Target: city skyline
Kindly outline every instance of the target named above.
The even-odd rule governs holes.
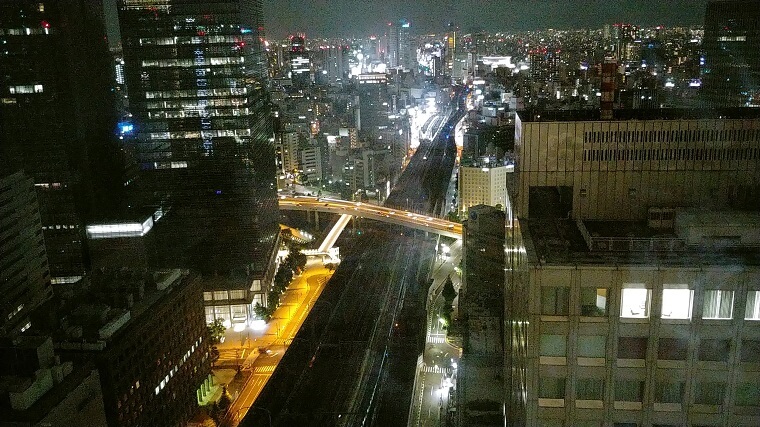
[[[525,2],[511,0],[499,2],[485,0],[424,2],[410,2],[395,0],[385,1],[317,0],[306,2],[291,0],[281,1],[265,0],[264,5],[265,28],[268,38],[280,38],[292,33],[304,32],[311,37],[358,36],[380,32],[383,24],[404,18],[409,20],[415,34],[444,32],[447,25],[452,22],[466,32],[471,30],[502,31],[520,31],[550,28],[564,29],[577,28],[598,28],[606,24],[625,22],[648,26],[702,25],[707,0],[677,0],[665,2],[650,0],[621,1],[577,0],[572,2],[549,0],[540,0]],[[336,24],[334,16],[341,16],[340,24]],[[367,16],[373,17],[373,23],[367,24]],[[551,15],[546,14],[547,9],[553,11]]]
[[[387,23],[405,19],[409,20],[415,34],[444,32],[448,23],[454,23],[466,32],[472,30],[501,31],[520,31],[549,29],[599,28],[606,24],[624,22],[647,26],[683,26],[703,24],[707,0],[677,0],[666,2],[651,0],[616,1],[575,0],[576,7],[557,8],[552,5],[564,5],[568,3],[554,0],[536,0],[528,2],[506,1],[495,4],[487,0],[471,0],[467,2],[433,2],[434,9],[427,6],[426,2],[406,2],[395,0],[384,2],[357,2],[349,0],[313,0],[308,2],[264,0],[263,7],[265,34],[268,39],[279,39],[295,33],[306,33],[307,37],[343,37],[362,36],[379,33]],[[116,0],[104,0],[110,46],[115,47],[120,41],[116,12]],[[341,24],[336,24],[334,16],[342,16]],[[551,16],[542,13],[547,10],[554,10]],[[367,24],[366,16],[374,17],[372,22]],[[490,13],[483,13],[487,8]]]
[[[183,427],[441,426],[578,427],[760,427],[760,0],[479,0],[402,2],[393,0],[1,0],[0,17],[0,292],[0,426]]]

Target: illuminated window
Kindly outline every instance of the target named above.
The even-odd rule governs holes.
[[[705,293],[703,309],[703,319],[731,319],[733,314],[733,305],[734,293],[733,291],[711,290],[707,290]]]
[[[747,298],[745,316],[745,320],[760,320],[760,291],[748,291]]]
[[[627,288],[622,289],[621,308],[620,316],[626,318],[645,318],[649,317],[650,290],[641,288]]]
[[[209,301],[213,300],[213,293],[211,292],[206,291],[205,293],[204,291],[204,301]]]
[[[691,314],[693,291],[689,289],[664,289],[663,292],[661,317],[668,319],[691,319]]]
[[[38,6],[38,10],[39,12],[43,12],[45,11],[45,7],[43,3],[39,3]]]
[[[244,290],[231,290],[230,289],[229,294],[230,299],[245,299],[246,295],[246,291]]]
[[[227,291],[214,291],[214,300],[220,301],[221,300],[226,300],[228,299],[228,295]]]

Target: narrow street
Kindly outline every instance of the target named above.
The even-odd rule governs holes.
[[[439,315],[444,305],[444,299],[441,295],[446,278],[451,277],[455,289],[459,289],[461,281],[455,269],[461,258],[461,239],[451,245],[449,256],[437,255],[431,274],[432,283],[429,290],[427,302],[427,325],[425,350],[417,367],[415,386],[408,425],[412,427],[445,426],[448,412],[451,407],[456,385],[456,370],[460,355],[460,348],[450,342],[447,338],[446,330]],[[458,300],[454,300],[454,313],[452,317],[456,317],[456,307]]]
[[[227,380],[229,393],[233,400],[223,424],[230,427],[235,427],[251,408],[258,395],[271,376],[296,333],[321,293],[332,274],[323,264],[320,256],[309,257],[303,273],[295,277],[281,298],[281,304],[275,312],[270,322],[259,330],[248,328],[239,332],[229,329],[225,337],[224,343],[219,344],[220,357],[216,364],[215,373],[222,383],[240,366],[241,376]]]

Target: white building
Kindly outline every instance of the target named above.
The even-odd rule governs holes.
[[[470,207],[482,204],[492,206],[505,206],[507,197],[507,173],[508,168],[505,166],[498,166],[490,167],[487,163],[482,165],[478,164],[470,166],[459,166],[458,193],[458,208],[461,213],[466,213]]]

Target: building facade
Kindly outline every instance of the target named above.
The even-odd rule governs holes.
[[[760,107],[760,4],[754,1],[743,1],[739,0],[729,1],[722,0],[708,2],[705,17],[705,32],[702,46],[704,51],[703,80],[703,90],[708,107]]]
[[[492,165],[485,163],[481,165],[476,162],[470,165],[460,165],[459,169],[458,186],[458,196],[459,212],[466,213],[473,206],[483,204],[483,205],[504,207],[506,203],[507,193],[507,180],[508,168],[504,166]]]
[[[510,426],[650,427],[657,426],[752,426],[760,423],[760,379],[758,298],[760,287],[760,254],[754,241],[760,221],[759,208],[745,200],[758,184],[758,157],[755,140],[760,119],[755,111],[692,112],[662,111],[654,118],[635,111],[634,116],[605,121],[576,115],[572,120],[563,115],[519,113],[516,127],[517,188],[506,206],[506,291],[505,306],[507,421]]]
[[[503,418],[504,396],[502,377],[504,350],[503,344],[504,294],[503,288],[504,244],[504,212],[491,206],[477,205],[469,210],[467,218],[463,223],[463,272],[461,286],[459,290],[458,316],[463,325],[463,346],[457,374],[458,425],[476,425],[487,419],[490,425]]]
[[[219,279],[206,282],[210,290],[242,290],[246,295],[265,294],[266,283],[271,282],[279,233],[275,178],[276,170],[269,102],[266,93],[266,72],[260,37],[261,1],[230,0],[210,2],[181,0],[147,1],[121,0],[119,10],[126,77],[136,132],[136,154],[140,170],[137,188],[141,204],[161,207],[164,214],[152,233],[152,258],[158,266],[192,268]]]
[[[77,281],[89,267],[84,240],[84,224],[118,209],[120,195],[124,187],[120,170],[118,148],[115,143],[116,113],[111,89],[114,85],[113,61],[108,50],[104,23],[102,2],[83,0],[64,2],[47,2],[23,0],[8,0],[0,4],[0,86],[0,141],[4,154],[17,161],[16,165],[34,180],[52,280],[56,283]]]
[[[52,296],[51,282],[41,223],[33,180],[20,172],[11,173],[4,169],[0,174],[0,231],[0,257],[3,261],[0,267],[0,293],[4,296],[0,305],[0,336],[14,336],[31,328],[30,313],[41,304]]]
[[[683,206],[719,209],[758,209],[757,197],[760,186],[759,161],[760,122],[751,108],[713,111],[693,110],[657,110],[650,113],[645,110],[616,110],[614,120],[601,121],[598,112],[524,112],[517,117],[515,135],[516,171],[519,175],[519,188],[512,200],[520,216],[530,217],[543,214],[531,211],[530,204],[550,200],[564,218],[572,211],[572,217],[581,219],[632,220],[645,218],[650,207],[670,207]]]

